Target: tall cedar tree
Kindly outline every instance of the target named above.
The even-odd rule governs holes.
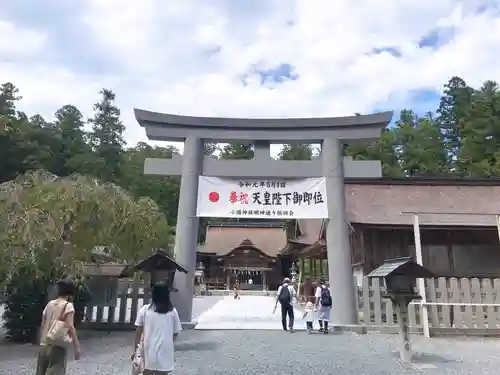
[[[125,128],[123,124],[120,120],[120,111],[115,105],[115,94],[112,90],[104,89],[100,91],[102,97],[100,102],[96,103],[94,106],[95,113],[93,118],[88,121],[92,124],[92,131],[90,135],[90,142],[95,154],[93,162],[94,175],[104,181],[110,181],[117,182],[120,176],[120,172],[123,162],[123,147],[125,143],[123,136]]]
[[[468,174],[463,169],[458,158],[461,146],[462,131],[463,121],[472,99],[473,89],[467,85],[461,77],[453,76],[444,87],[444,92],[440,100],[439,106],[437,110],[437,121],[440,127],[440,131],[444,138],[445,148],[447,152],[447,163],[449,167],[449,172],[460,175]]]

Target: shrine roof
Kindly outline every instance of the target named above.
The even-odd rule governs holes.
[[[285,228],[282,226],[278,227],[234,226],[208,226],[207,230],[205,243],[199,246],[197,251],[201,253],[212,254],[220,256],[225,256],[238,247],[253,247],[261,251],[266,255],[273,258],[277,257],[278,253],[287,245],[287,237]]]
[[[292,242],[296,242],[302,244],[310,245],[320,240],[322,230],[324,221],[323,219],[298,219],[298,228],[301,234],[291,240]]]
[[[476,185],[467,184],[455,185],[441,183],[425,184],[354,184],[348,183],[346,187],[346,204],[347,216],[350,223],[401,225],[413,225],[413,214],[419,214],[420,225],[447,226],[496,226],[495,215],[500,214],[500,186]]]
[[[366,224],[375,225],[406,226],[413,225],[413,214],[419,214],[419,221],[422,226],[472,226],[487,227],[496,225],[495,216],[500,214],[500,179],[464,179],[412,178],[392,179],[363,179],[346,181],[346,206],[348,222],[352,224]],[[324,229],[324,219],[299,219],[298,224],[301,233],[296,238],[291,238],[289,242],[309,245],[316,243],[321,237],[321,233]]]

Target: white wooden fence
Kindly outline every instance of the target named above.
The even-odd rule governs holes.
[[[426,300],[410,303],[408,316],[411,332],[425,332],[425,327],[429,330],[431,335],[446,334],[500,335],[500,279],[454,278],[434,278],[425,280],[426,294]],[[397,331],[397,322],[391,301],[380,296],[384,291],[379,280],[364,278],[362,287],[358,291],[359,323],[372,330]],[[428,321],[423,320],[423,309],[427,309]]]
[[[84,328],[101,330],[127,330],[134,329],[134,325],[139,309],[143,306],[144,302],[149,300],[149,288],[144,287],[144,281],[138,280],[124,280],[120,281],[121,285],[119,288],[118,298],[115,306],[107,307],[89,305],[85,308],[85,312],[81,327]]]
[[[408,317],[411,332],[423,333],[427,324],[431,335],[453,334],[488,335],[500,335],[500,279],[454,278],[435,278],[425,280],[426,290],[426,302],[418,301],[410,303]],[[117,330],[132,329],[139,309],[149,298],[149,289],[144,287],[144,282],[137,280],[135,281],[125,281],[120,290],[116,306],[112,307],[105,307],[87,306],[82,326],[93,329]],[[379,279],[369,279],[365,277],[361,288],[357,290],[358,298],[359,324],[366,326],[370,330],[375,330],[387,332],[397,332],[397,320],[391,301],[381,297],[384,292]],[[423,309],[427,309],[428,321],[424,321]]]

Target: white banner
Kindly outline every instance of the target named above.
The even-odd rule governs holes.
[[[199,176],[197,216],[202,217],[262,218],[276,219],[281,218],[328,218],[327,206],[326,185],[325,178],[309,178],[297,180],[240,180],[224,179],[215,177]]]

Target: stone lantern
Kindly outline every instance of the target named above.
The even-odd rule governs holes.
[[[411,301],[416,300],[420,300],[421,296],[417,292],[416,278],[430,278],[435,276],[431,272],[422,266],[416,263],[409,257],[389,259],[369,274],[367,278],[380,278],[386,290],[382,297],[390,299],[396,312],[399,330],[400,342],[400,359],[404,362],[410,362],[412,358],[410,343],[408,321],[408,306]]]

